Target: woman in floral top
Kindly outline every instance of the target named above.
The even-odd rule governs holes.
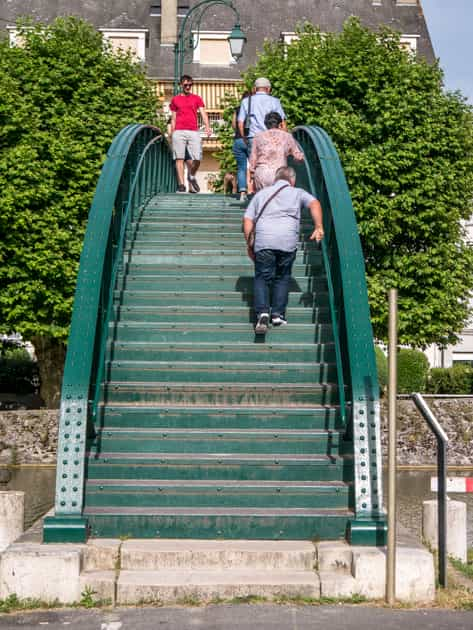
[[[264,122],[268,130],[257,134],[254,138],[249,163],[249,168],[254,180],[255,189],[258,191],[265,187],[273,184],[276,172],[278,168],[287,166],[287,158],[290,154],[296,161],[303,161],[304,155],[291,134],[280,128],[282,124],[282,117],[276,112],[270,112],[266,116]]]

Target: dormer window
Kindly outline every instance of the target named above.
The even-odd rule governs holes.
[[[146,41],[147,29],[138,29],[103,28],[99,29],[102,33],[105,40],[111,44],[112,50],[116,51],[120,50],[131,53],[138,61],[145,61],[146,53]]]

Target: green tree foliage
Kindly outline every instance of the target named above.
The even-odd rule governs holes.
[[[0,217],[0,331],[18,331],[28,338],[39,337],[65,340],[67,336],[80,254],[88,211],[106,151],[116,133],[129,122],[151,122],[155,121],[157,104],[153,88],[145,77],[143,68],[124,53],[114,54],[105,46],[101,35],[91,26],[77,18],[60,18],[49,26],[21,24],[21,46],[10,47],[6,40],[0,41]]]
[[[453,343],[468,318],[468,300],[473,284],[473,252],[465,242],[460,220],[471,216],[473,193],[473,126],[471,109],[460,95],[443,92],[441,68],[416,58],[400,47],[398,34],[385,28],[375,33],[361,26],[355,18],[345,24],[343,33],[321,34],[309,24],[300,31],[300,39],[287,46],[272,41],[266,44],[256,66],[249,69],[244,79],[249,87],[256,76],[267,76],[273,84],[273,93],[281,99],[291,125],[316,124],[326,129],[335,143],[345,170],[357,217],[366,263],[372,320],[376,337],[386,340],[388,308],[386,294],[390,286],[399,288],[399,339],[402,344],[421,346],[434,342],[442,344]]]
[[[388,382],[388,368],[387,357],[383,351],[379,346],[375,346],[375,355],[379,385],[382,394],[386,389]]]
[[[412,349],[400,348],[397,359],[398,364],[397,367],[398,391],[402,394],[409,394],[413,392],[424,392],[426,388],[427,379],[429,371],[429,365],[428,360],[424,353],[418,350]]]
[[[436,394],[454,394],[467,395],[472,393],[473,389],[473,369],[468,365],[460,364],[456,364],[448,368],[431,368],[428,381],[428,392]]]
[[[225,108],[223,114],[223,121],[216,131],[220,142],[220,147],[213,155],[219,161],[220,171],[212,182],[212,186],[215,191],[223,192],[223,180],[226,173],[236,173],[236,161],[232,151],[235,130],[232,125],[233,116],[239,100],[232,95],[226,94],[223,104]]]

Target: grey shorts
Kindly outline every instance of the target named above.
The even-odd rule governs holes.
[[[186,148],[191,160],[202,160],[202,141],[199,131],[177,130],[172,134],[172,144],[174,159],[186,159]]]

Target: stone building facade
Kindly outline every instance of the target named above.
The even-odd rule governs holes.
[[[199,80],[222,81],[238,81],[241,70],[254,62],[264,39],[290,38],[298,23],[308,21],[319,26],[322,31],[335,32],[341,29],[346,19],[354,15],[360,17],[362,23],[374,29],[385,23],[402,33],[405,42],[421,55],[432,61],[433,51],[420,0],[232,0],[240,15],[242,28],[248,39],[241,62],[236,65],[220,43],[230,32],[235,20],[232,12],[222,5],[210,6],[202,20],[199,43],[194,52],[194,60],[185,67],[187,71]],[[14,26],[16,17],[25,15],[47,22],[61,15],[79,15],[101,30],[105,36],[123,47],[131,47],[146,65],[150,78],[162,81],[172,80],[174,64],[173,45],[181,21],[200,0],[113,0],[7,0],[0,10],[2,28]]]
[[[358,16],[364,24],[376,30],[383,23],[401,32],[403,43],[417,54],[429,60],[434,60],[434,53],[424,17],[420,0],[232,0],[240,16],[240,25],[248,39],[241,58],[237,64],[230,55],[227,38],[235,22],[234,13],[222,4],[209,4],[202,18],[199,33],[193,30],[195,48],[184,70],[195,78],[195,91],[203,97],[212,123],[218,124],[221,119],[223,98],[226,93],[238,93],[241,72],[255,61],[265,39],[292,41],[298,24],[308,21],[320,27],[323,32],[338,32],[349,16]],[[15,19],[25,15],[46,23],[58,16],[77,15],[92,23],[114,46],[132,50],[136,56],[146,67],[148,76],[156,82],[157,89],[166,106],[172,95],[174,68],[174,42],[184,19],[200,0],[92,0],[6,0],[0,9],[0,30],[8,30],[11,41],[15,39]],[[216,147],[216,138],[204,140],[204,160],[200,171],[201,185],[205,189],[208,176],[218,168],[212,154]]]

